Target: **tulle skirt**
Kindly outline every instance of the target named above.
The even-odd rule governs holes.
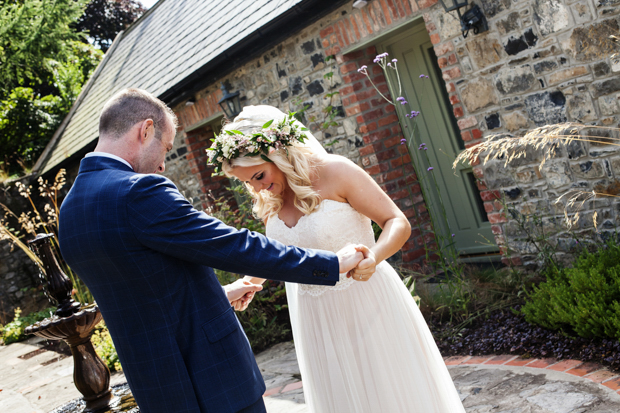
[[[393,268],[387,262],[382,262],[369,282],[355,282],[346,289],[329,291],[320,295],[298,294],[297,284],[286,283],[295,346],[302,376],[305,399],[311,413],[458,413],[465,411],[447,369],[430,332],[415,302]]]

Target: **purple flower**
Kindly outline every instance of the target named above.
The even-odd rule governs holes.
[[[422,79],[423,78],[430,78],[426,75],[422,74],[418,77]]]
[[[431,171],[435,168],[432,167],[430,167],[426,170],[430,172]]]
[[[404,138],[400,140],[402,146],[403,145],[406,143],[406,139]]]
[[[455,234],[451,234],[452,237],[455,237]]]
[[[391,62],[390,64],[388,61],[387,66],[391,67]]]
[[[405,100],[405,98],[403,97],[397,97],[396,100],[398,101]]]
[[[389,56],[388,53],[383,53],[378,55],[377,55],[374,60],[375,63],[379,63],[382,59],[387,57]]]
[[[362,66],[357,70],[359,73],[363,73],[366,72],[367,68],[367,67],[368,66],[364,65]]]
[[[392,62],[395,63],[397,62],[397,59],[392,59]]]

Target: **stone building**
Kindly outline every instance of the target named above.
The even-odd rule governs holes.
[[[511,162],[507,167],[499,160],[482,165],[451,167],[456,154],[496,133],[520,135],[534,127],[568,121],[617,127],[620,110],[620,65],[611,61],[615,48],[608,35],[619,34],[620,0],[475,0],[488,22],[488,31],[463,35],[457,12],[446,12],[438,0],[373,0],[362,2],[331,0],[245,1],[161,0],[130,28],[119,35],[35,168],[38,174],[48,175],[62,167],[75,170],[80,158],[96,144],[98,114],[105,100],[124,87],[139,87],[150,91],[173,107],[180,121],[175,147],[168,160],[166,173],[198,209],[209,205],[208,192],[221,193],[229,181],[213,174],[206,164],[205,150],[222,125],[221,86],[240,94],[242,105],[270,104],[286,111],[302,111],[307,125],[328,150],[347,157],[362,166],[412,220],[414,231],[399,257],[403,265],[413,267],[423,264],[425,243],[437,242],[429,230],[432,216],[436,231],[451,240],[464,260],[489,259],[510,248],[510,258],[516,263],[535,260],[534,250],[520,240],[523,234],[506,210],[506,201],[510,208],[555,219],[561,214],[550,206],[554,197],[576,185],[587,190],[613,183],[620,171],[620,156],[608,146],[575,144],[538,169],[537,154]],[[403,93],[392,69],[385,72],[372,61],[378,53],[389,53],[389,60],[397,58]],[[615,226],[620,209],[602,200],[604,226]],[[416,171],[401,141],[404,137],[416,157]],[[389,103],[381,97],[406,97],[407,105]],[[432,182],[423,197],[420,178]],[[366,64],[369,77],[357,70]],[[591,223],[584,221],[582,230],[591,230]],[[415,118],[408,116],[412,110],[422,112]]]

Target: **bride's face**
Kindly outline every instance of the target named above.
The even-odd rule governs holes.
[[[246,167],[238,166],[232,170],[233,175],[242,181],[251,185],[256,192],[260,192],[262,190],[266,190],[275,195],[281,195],[287,187],[287,183],[285,175],[280,171],[274,163],[266,163],[268,162],[259,165]]]

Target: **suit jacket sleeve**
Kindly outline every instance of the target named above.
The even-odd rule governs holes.
[[[134,234],[143,245],[149,248],[176,258],[232,272],[275,280],[309,284],[334,285],[339,279],[339,264],[335,254],[327,251],[305,249],[285,245],[262,235],[245,229],[237,230],[206,214],[195,209],[181,194],[171,181],[159,175],[137,175],[128,192],[126,207]]]

